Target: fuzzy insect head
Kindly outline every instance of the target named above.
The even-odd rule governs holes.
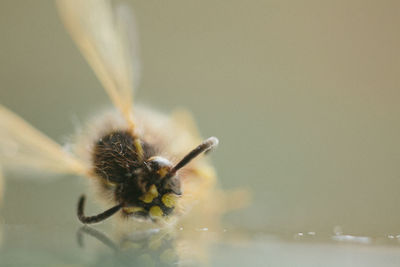
[[[123,186],[121,186],[121,190],[125,190],[125,192],[121,192],[119,200],[125,204],[122,210],[125,215],[132,216],[139,218],[146,219],[148,218],[154,221],[162,217],[170,215],[173,211],[176,205],[178,199],[181,194],[181,185],[179,176],[175,174],[171,176],[169,175],[173,167],[172,163],[163,157],[157,156],[153,156],[143,162],[143,167],[136,170],[136,174]],[[141,192],[132,192],[133,189],[139,189]]]
[[[134,136],[127,132],[113,132],[101,138],[97,144],[97,149],[94,154],[94,161],[97,162],[95,172],[103,179],[100,179],[102,186],[107,190],[113,191],[115,200],[118,204],[110,209],[100,214],[93,216],[85,216],[83,211],[85,198],[83,195],[78,203],[78,218],[84,223],[95,223],[106,219],[122,209],[123,215],[140,219],[148,219],[156,221],[171,214],[176,206],[180,195],[182,194],[180,178],[177,172],[193,159],[203,152],[206,152],[218,144],[218,139],[214,137],[209,138],[187,154],[185,157],[174,166],[171,162],[164,158],[159,156],[153,156],[147,157],[150,153],[151,149],[147,146],[142,145]]]

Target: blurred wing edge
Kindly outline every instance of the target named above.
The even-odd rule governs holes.
[[[3,167],[15,169],[18,171],[26,171],[32,169],[54,173],[70,174],[87,175],[87,168],[75,157],[66,151],[58,144],[25,121],[17,115],[0,104],[0,163]]]
[[[129,7],[125,5],[120,5],[114,8],[109,0],[57,0],[57,4],[60,16],[66,28],[74,41],[102,84],[113,103],[133,128],[133,95],[134,87],[139,81],[140,67],[138,53],[138,45],[135,25],[132,13]]]

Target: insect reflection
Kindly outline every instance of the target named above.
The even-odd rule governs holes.
[[[169,266],[176,265],[179,259],[174,248],[174,243],[175,237],[172,231],[158,229],[151,229],[126,235],[116,242],[109,238],[106,234],[88,226],[82,226],[77,232],[77,241],[80,247],[84,249],[84,235],[90,236],[94,238],[98,241],[103,244],[115,253],[115,259],[121,266],[130,266],[134,265],[141,266],[160,266],[158,265]]]

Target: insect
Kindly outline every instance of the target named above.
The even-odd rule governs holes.
[[[86,195],[82,195],[78,202],[77,216],[82,223],[87,224],[100,222],[118,213],[125,217],[154,223],[167,221],[172,217],[183,213],[201,199],[206,191],[214,186],[215,180],[212,167],[203,159],[196,157],[218,145],[218,139],[212,136],[201,143],[194,129],[194,124],[188,114],[180,112],[168,117],[143,107],[133,107],[133,88],[137,81],[137,70],[135,58],[135,41],[131,32],[131,22],[126,8],[114,8],[108,0],[59,0],[57,4],[63,21],[68,31],[107,92],[115,107],[115,111],[105,112],[90,122],[81,135],[76,137],[72,150],[68,151],[34,128],[4,106],[0,106],[0,137],[1,161],[19,166],[29,166],[49,171],[77,174],[91,179],[108,206],[107,210],[95,215],[87,216],[84,211]]]

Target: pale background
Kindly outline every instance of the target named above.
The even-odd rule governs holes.
[[[384,237],[388,234],[400,234],[400,74],[400,1],[232,1],[147,1],[132,1],[139,31],[143,72],[141,84],[134,101],[147,104],[165,112],[181,106],[192,110],[204,137],[214,135],[220,138],[220,146],[212,155],[223,188],[248,187],[253,193],[253,204],[246,210],[229,216],[228,220],[238,227],[259,231],[292,233],[307,231],[330,234],[335,226],[339,226],[348,234]],[[56,13],[53,1],[28,1],[2,0],[0,4],[0,102],[19,114],[48,135],[60,142],[74,130],[74,121],[84,119],[110,103],[94,75],[63,28]],[[77,198],[82,191],[80,180],[67,178],[46,184],[14,179],[8,179],[2,220],[7,223],[23,224],[27,221],[76,223],[74,212]],[[48,208],[54,214],[45,220]],[[40,204],[47,208],[37,210]]]

